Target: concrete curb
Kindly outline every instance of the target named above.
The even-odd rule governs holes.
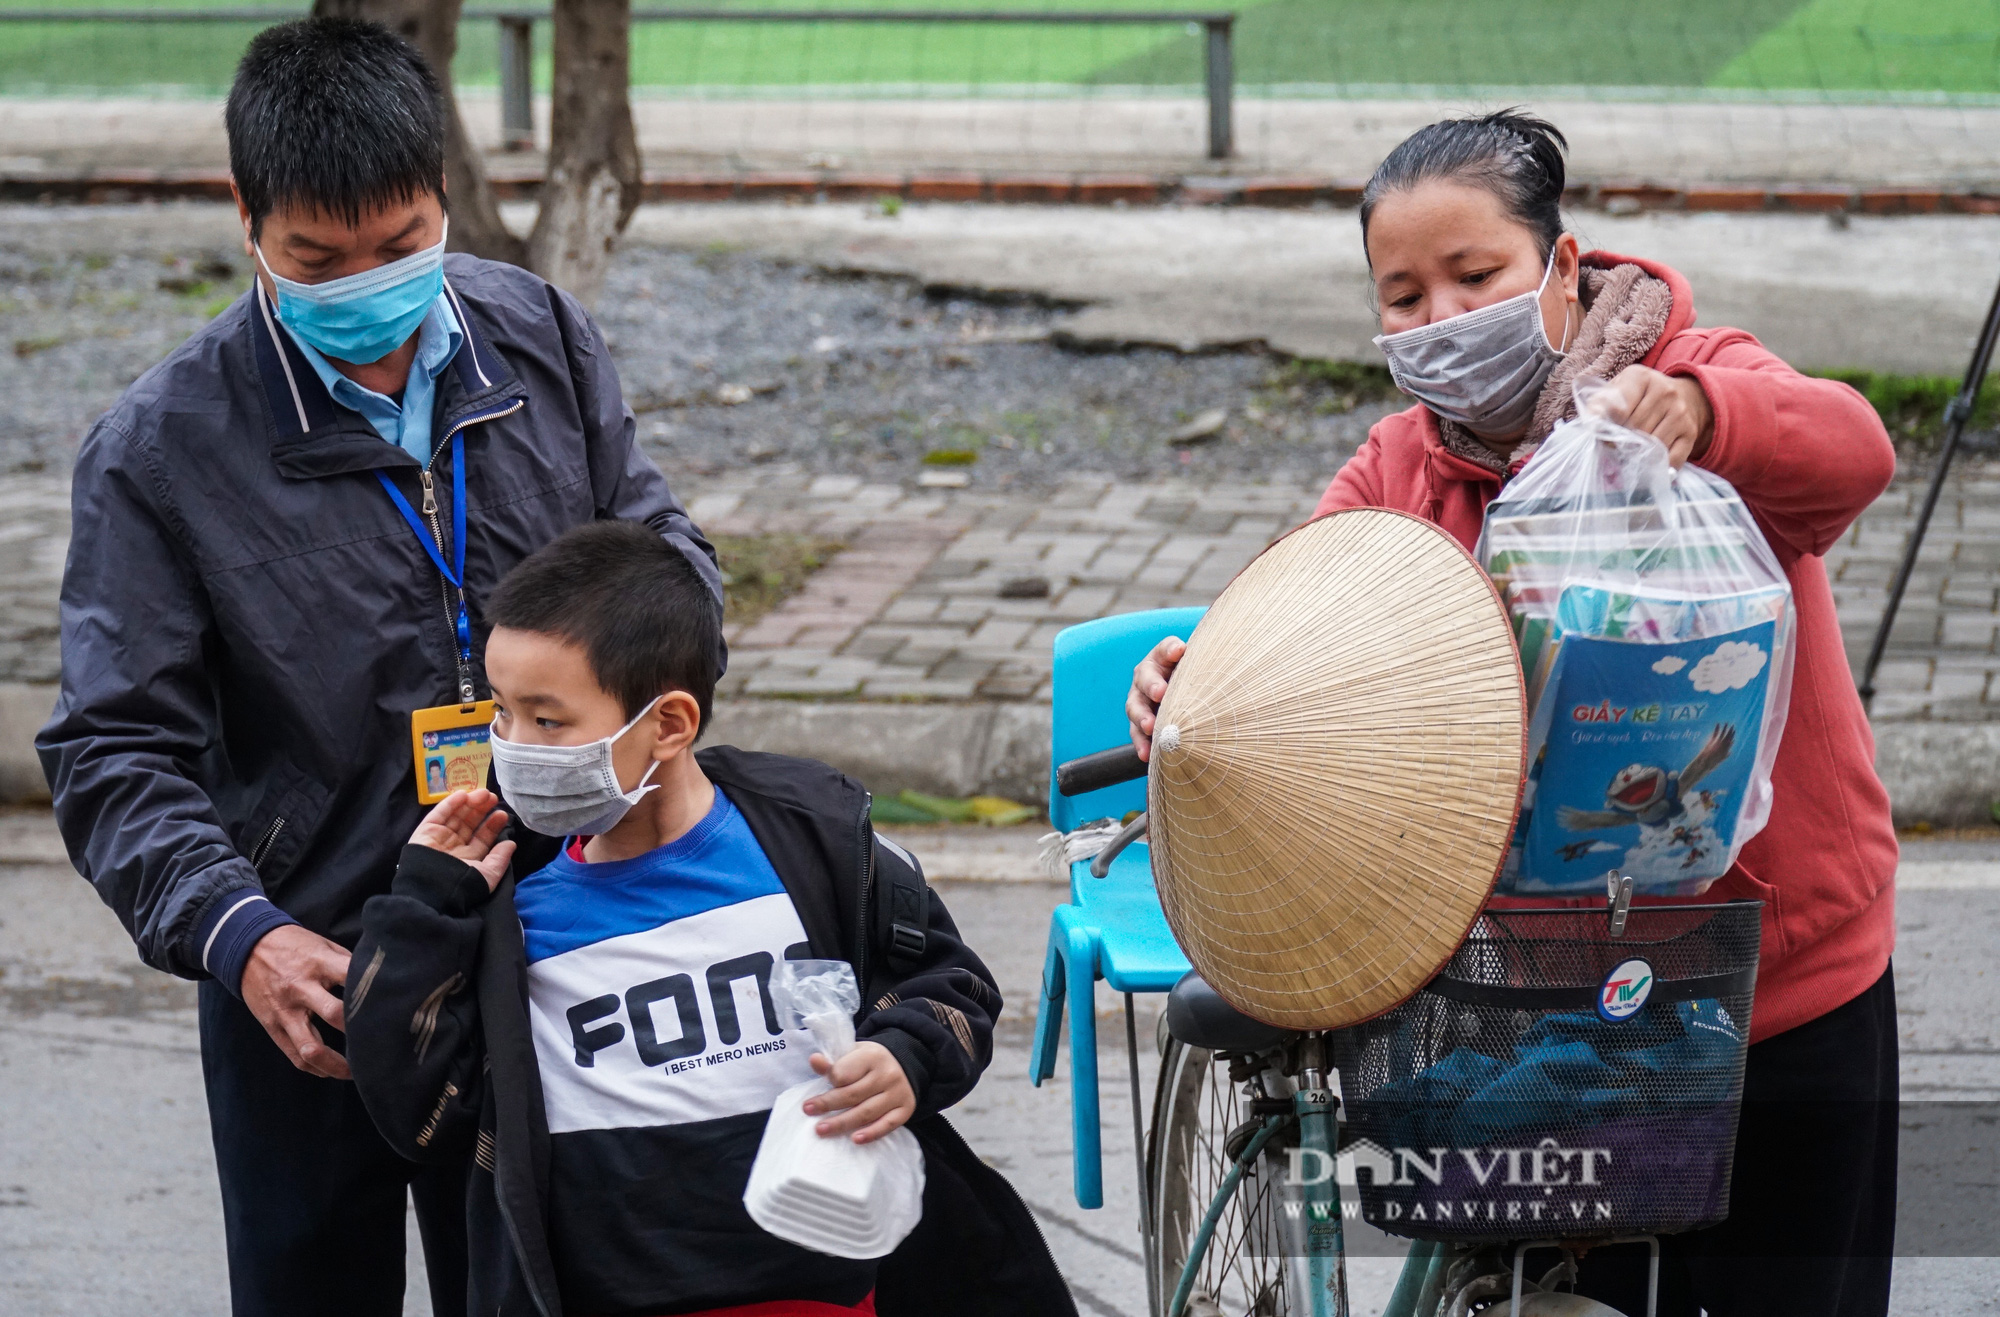
[[[1877,770],[1889,790],[1898,827],[1925,821],[1941,826],[1987,826],[1997,821],[1992,811],[2000,799],[2000,723],[1889,722],[1874,726]]]
[[[715,739],[747,748],[819,758],[860,779],[880,794],[909,788],[953,797],[988,792],[1035,804],[1047,800],[1050,708],[1037,704],[907,704],[817,703],[751,699],[717,702]],[[1898,827],[1925,821],[1944,827],[1991,825],[1993,804],[2000,799],[2000,724],[1895,722],[1876,725],[1877,769],[1889,791]]]
[[[880,795],[906,789],[953,797],[989,793],[1036,805],[1047,799],[1050,706],[1032,703],[881,703],[738,699],[717,702],[709,740],[750,749],[817,758],[851,774]]]
[[[0,804],[38,804],[50,800],[49,788],[34,748],[34,738],[52,713],[57,691],[56,685],[0,682]]]
[[[946,703],[750,699],[717,700],[708,742],[822,759],[886,795],[906,788],[955,798],[986,792],[1037,805],[1047,799],[1050,707],[1028,702]],[[2000,793],[2000,723],[1890,722],[1876,725],[1877,769],[1889,790],[1898,827],[1924,822],[1946,827],[1991,825]],[[32,741],[53,707],[55,686],[0,682],[0,803],[34,803],[50,797]]]
[[[1304,176],[1260,177],[1104,174],[917,172],[866,174],[831,171],[740,171],[723,173],[647,175],[642,184],[643,202],[868,201],[885,196],[928,202],[1108,205],[1184,205],[1352,208],[1358,206],[1366,180]],[[1606,180],[1571,184],[1564,199],[1567,207],[1625,214],[1656,210],[1723,213],[2000,214],[2000,195],[1971,189],[1839,185],[1671,183],[1641,180]],[[176,199],[227,201],[231,198],[227,170],[110,169],[72,174],[0,171],[0,201],[97,204]],[[501,200],[531,200],[543,181],[540,171],[497,169],[489,181]]]

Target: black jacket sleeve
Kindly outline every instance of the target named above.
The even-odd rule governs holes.
[[[990,970],[962,940],[940,897],[926,885],[928,908],[923,952],[901,973],[882,970],[871,976],[875,999],[865,1004],[856,1037],[878,1043],[897,1056],[918,1098],[917,1116],[929,1115],[953,1105],[969,1093],[991,1060],[993,1027],[1002,1009],[1002,999]],[[899,850],[885,845],[877,838],[877,866],[915,861]]]
[[[206,591],[176,528],[180,520],[146,452],[115,413],[99,421],[80,449],[72,484],[72,536],[61,591],[62,682],[53,715],[35,741],[53,795],[55,814],[73,862],[124,924],[147,965],[188,978],[209,972],[201,929],[244,893],[261,893],[259,873],[237,849],[210,799],[191,773],[221,738],[209,654],[216,642]]]
[[[381,1134],[403,1157],[418,1161],[462,1158],[475,1140],[488,1074],[477,983],[484,909],[491,899],[483,876],[475,868],[439,850],[406,845],[390,893],[371,898],[363,908],[362,935],[351,960],[345,995],[348,1059],[359,1094]]]

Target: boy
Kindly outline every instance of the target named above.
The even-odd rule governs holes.
[[[692,749],[709,716],[718,642],[715,612],[694,569],[657,535],[630,523],[599,522],[574,529],[518,565],[490,599],[485,664],[495,697],[494,774],[502,793],[461,791],[435,807],[405,849],[391,893],[368,901],[345,998],[350,1066],[372,1118],[403,1155],[425,1161],[471,1150],[469,1312],[617,1317],[744,1310],[762,1314],[1075,1312],[1024,1205],[934,1114],[969,1092],[988,1060],[1000,994],[909,856],[871,831],[866,792],[822,764],[724,748]],[[816,1071],[835,1087],[807,1105],[822,1135],[872,1142],[914,1118],[927,1161],[925,1223],[882,1263],[825,1257],[773,1237],[752,1223],[740,1200],[773,1098]],[[863,989],[857,1048],[834,1066],[773,1009],[770,970],[786,957],[849,960]]]

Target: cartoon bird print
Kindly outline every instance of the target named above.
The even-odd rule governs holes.
[[[1631,764],[1615,775],[1607,788],[1604,811],[1586,811],[1563,805],[1558,811],[1558,821],[1566,830],[1575,831],[1622,827],[1635,823],[1650,827],[1660,826],[1684,813],[1682,794],[1722,764],[1732,751],[1736,732],[1732,724],[1719,724],[1712,731],[1707,741],[1679,773],[1670,773],[1658,765]]]

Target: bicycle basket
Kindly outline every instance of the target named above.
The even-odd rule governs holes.
[[[1339,1171],[1367,1221],[1395,1234],[1447,1242],[1684,1231],[1725,1218],[1759,945],[1761,902],[1725,904],[1633,907],[1621,938],[1611,938],[1605,909],[1486,910],[1441,974],[1398,1008],[1334,1037],[1346,1112]]]

